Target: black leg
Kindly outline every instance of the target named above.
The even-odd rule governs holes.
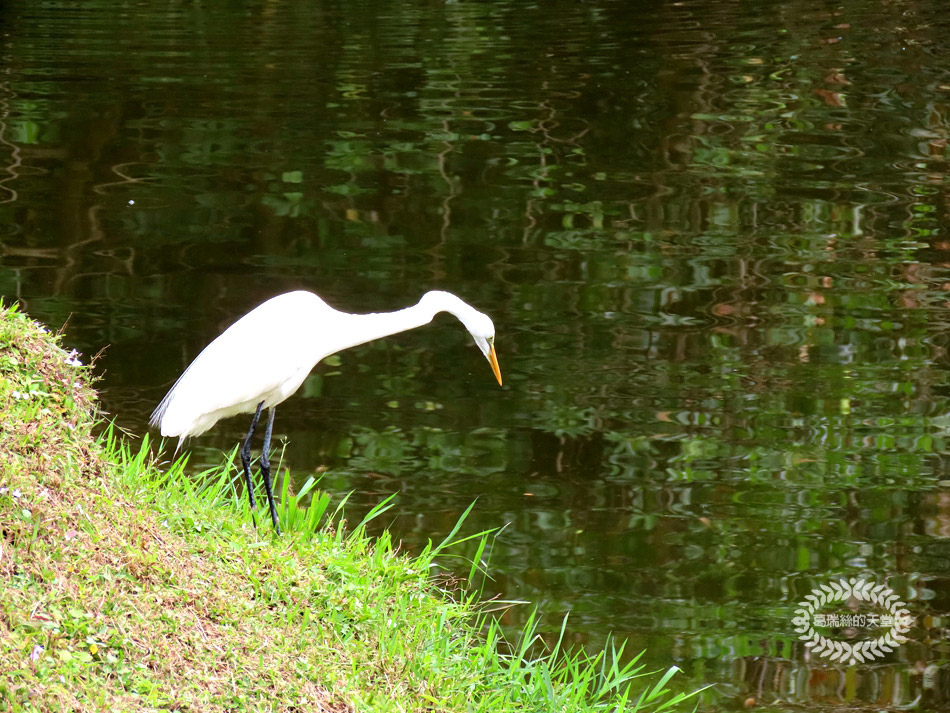
[[[269,452],[272,432],[276,408],[272,406],[269,411],[269,416],[266,428],[260,463],[265,483],[265,487],[272,521],[278,535],[280,531],[274,497],[270,472]]]
[[[250,507],[253,512],[256,508],[256,503],[254,493],[254,488],[250,468],[250,459],[251,441],[263,407],[263,400],[258,405],[250,426],[248,433],[241,450],[241,456],[243,468],[246,479],[246,485],[250,503]]]

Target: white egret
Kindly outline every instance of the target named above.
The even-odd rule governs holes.
[[[252,511],[256,508],[250,469],[250,444],[263,408],[270,408],[260,463],[273,525],[280,533],[272,488],[268,455],[276,406],[296,392],[315,365],[324,358],[345,349],[427,324],[441,311],[455,316],[471,334],[476,344],[489,362],[500,386],[502,379],[494,347],[495,330],[491,319],[448,291],[426,292],[415,306],[388,313],[350,314],[332,308],[316,295],[306,291],[294,291],[271,298],[241,317],[208,345],[182,374],[152,414],[149,425],[160,427],[162,436],[179,436],[179,448],[187,437],[202,434],[223,418],[242,413],[254,414],[240,453]]]

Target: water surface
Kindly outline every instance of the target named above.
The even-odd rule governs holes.
[[[445,315],[429,327],[345,352],[319,368],[277,415],[281,462],[297,483],[318,472],[337,497],[351,491],[354,516],[395,492],[399,498],[385,521],[410,550],[445,535],[476,498],[466,531],[505,526],[493,548],[486,592],[539,605],[545,631],[554,634],[568,611],[571,640],[598,648],[611,632],[659,668],[680,664],[685,685],[716,684],[703,696],[704,709],[947,709],[950,558],[948,309],[950,298],[947,139],[950,129],[949,22],[939,6],[905,2],[644,2],[341,3],[289,1],[239,4],[11,2],[0,8],[0,294],[65,332],[67,344],[98,358],[104,408],[132,433],[145,434],[148,415],[183,368],[225,326],[263,299],[289,289],[308,288],[348,312],[387,310],[411,304],[427,289],[449,289],[494,317],[505,387],[500,390],[464,330]],[[891,586],[918,619],[907,643],[871,663],[843,666],[808,652],[791,624],[797,605],[815,586],[858,576]],[[239,417],[192,442],[194,468],[219,462],[247,429]],[[516,606],[503,619],[515,627],[530,611]],[[877,631],[829,632],[873,639]]]

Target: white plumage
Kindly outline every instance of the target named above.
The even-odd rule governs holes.
[[[315,365],[323,358],[350,347],[427,324],[439,312],[449,312],[460,320],[490,363],[500,385],[502,381],[493,344],[495,333],[491,319],[451,293],[439,291],[427,292],[415,306],[388,313],[352,314],[333,309],[314,293],[296,290],[268,300],[243,316],[208,345],[182,374],[152,414],[150,424],[159,427],[162,436],[179,436],[179,447],[186,437],[204,433],[220,419],[241,413],[256,414],[241,453],[253,509],[254,503],[249,467],[250,441],[262,408],[271,408],[261,463],[275,527],[277,523],[266,459],[275,406],[296,392]]]

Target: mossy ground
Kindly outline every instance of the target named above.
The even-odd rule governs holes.
[[[619,710],[632,703],[657,711],[674,700],[664,689],[672,670],[647,685],[635,663],[621,666],[617,655],[532,655],[533,631],[529,625],[517,647],[505,643],[494,620],[479,611],[473,598],[436,587],[429,573],[437,547],[414,559],[400,554],[387,535],[370,540],[362,527],[344,528],[341,514],[328,512],[328,497],[310,494],[306,501],[285,491],[280,510],[286,534],[276,538],[268,528],[255,529],[244,499],[236,498],[229,468],[197,478],[184,476],[181,464],[158,468],[147,446],[134,451],[120,438],[92,436],[98,418],[88,370],[57,344],[57,339],[14,309],[2,308],[0,318],[0,710],[358,711]]]

